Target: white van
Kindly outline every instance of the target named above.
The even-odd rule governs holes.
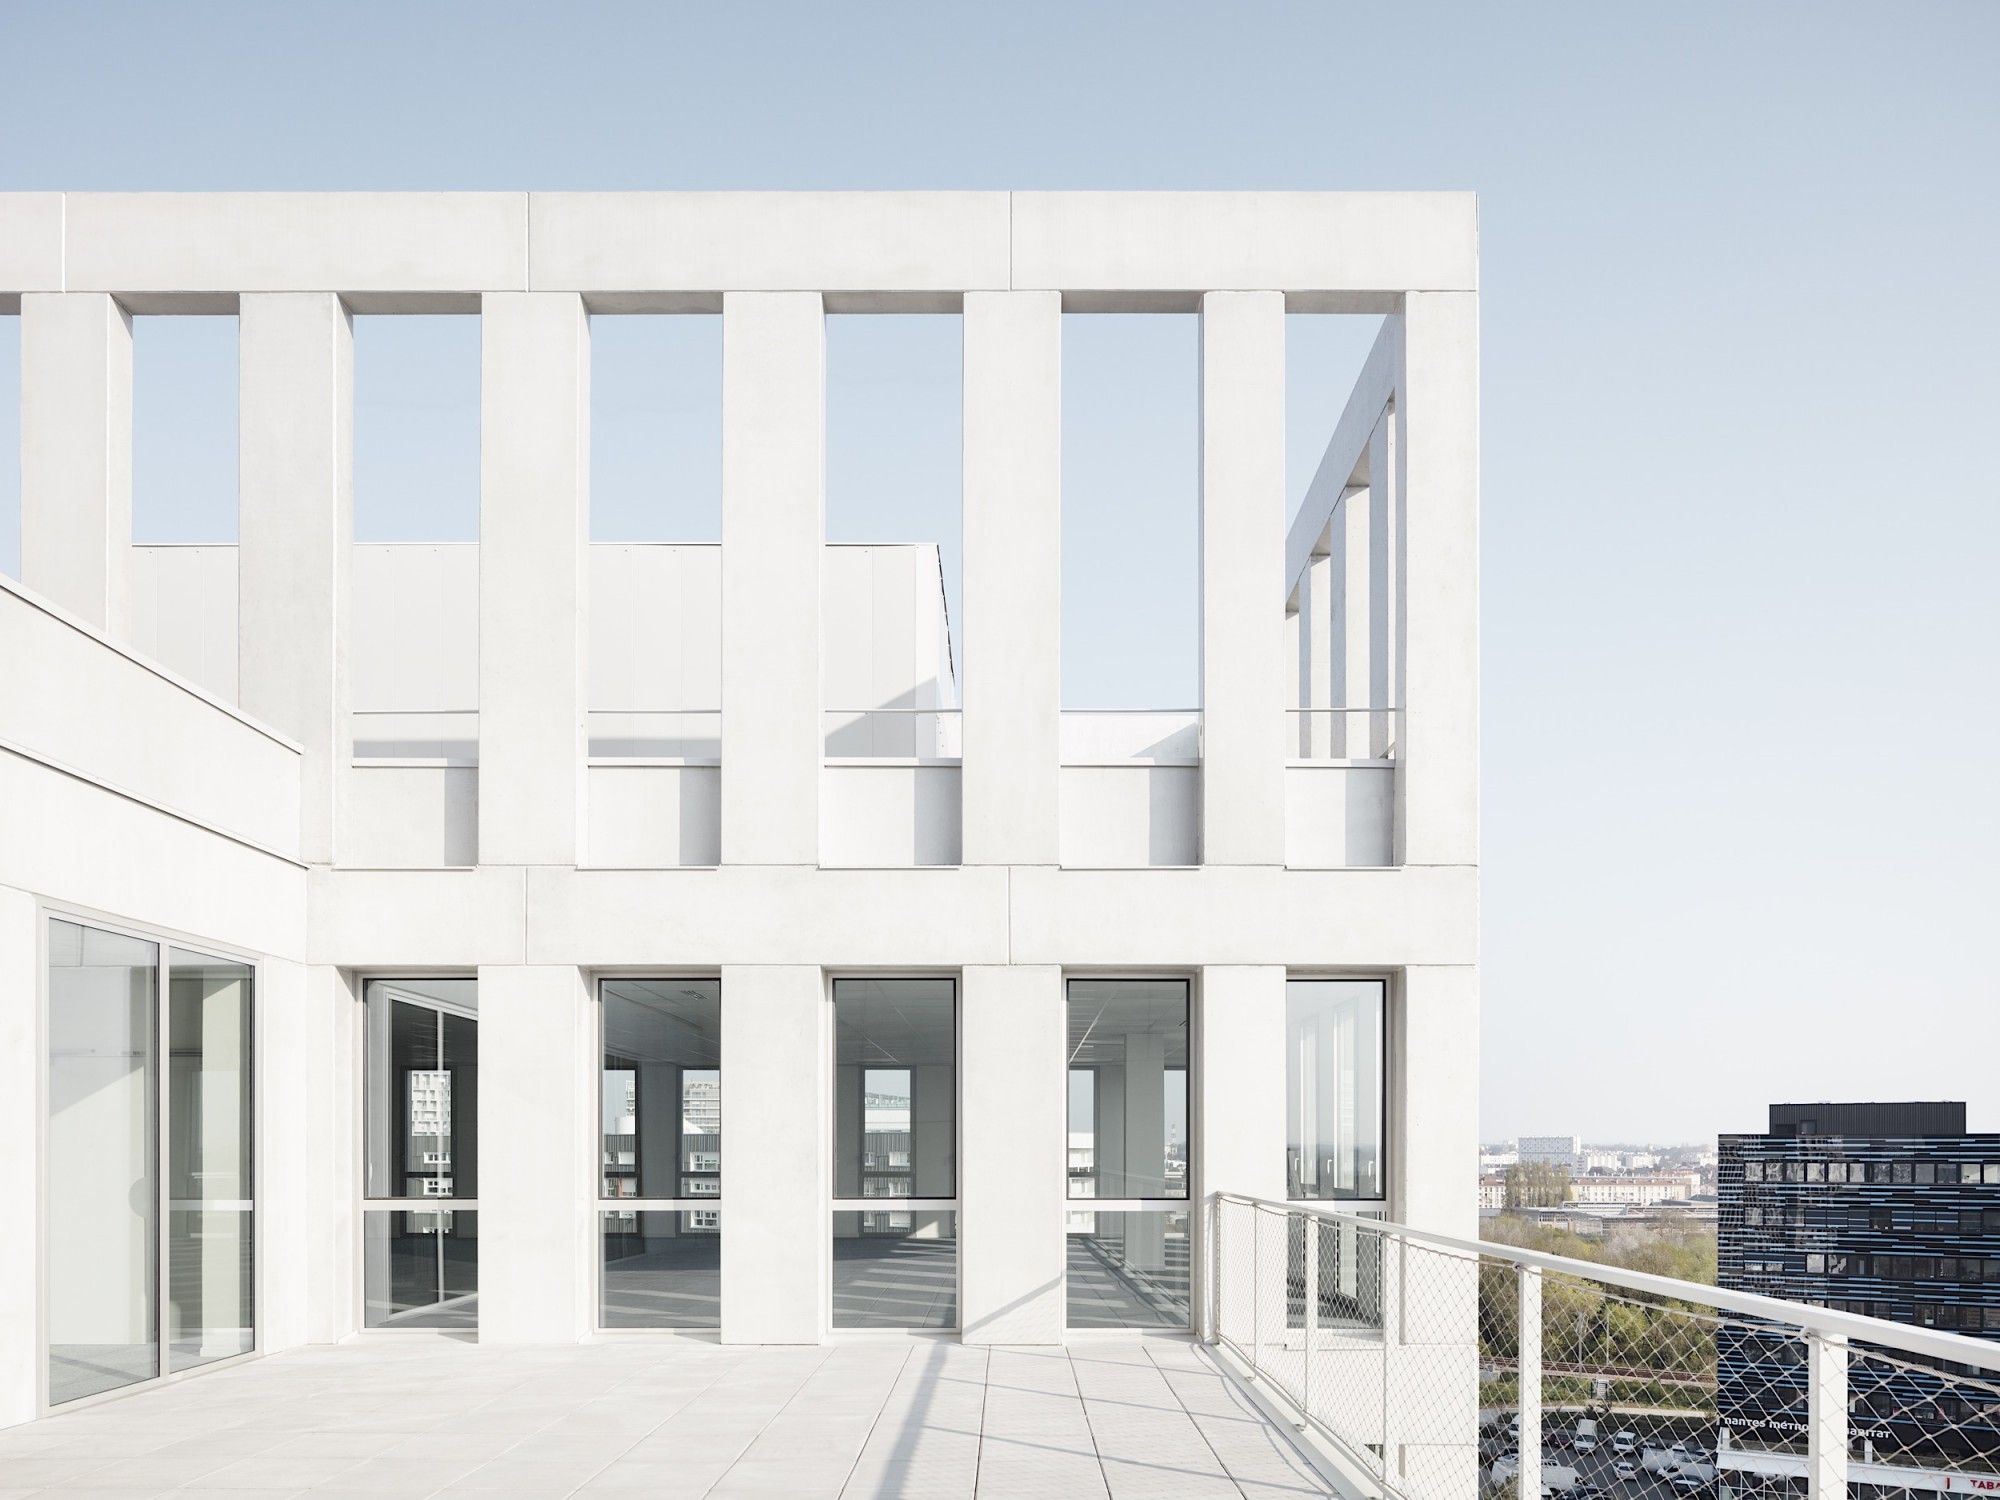
[[[1587,1417],[1579,1418],[1576,1429],[1574,1443],[1575,1450],[1580,1453],[1593,1453],[1598,1445],[1598,1425],[1595,1419]]]

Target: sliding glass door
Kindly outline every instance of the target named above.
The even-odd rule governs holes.
[[[55,918],[48,926],[47,1318],[49,1403],[55,1405],[247,1352],[254,1347],[254,1206],[250,1067],[254,971],[249,965]]]

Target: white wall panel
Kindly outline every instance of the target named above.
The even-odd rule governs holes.
[[[444,868],[477,864],[480,771],[475,767],[361,764],[351,768],[343,810],[341,864],[358,868]]]
[[[657,868],[675,866],[714,866],[720,862],[720,768],[705,766],[637,765],[593,765],[588,770],[589,821],[588,862],[593,868]]]
[[[1195,865],[1200,861],[1200,769],[1192,766],[1064,766],[1061,770],[1061,862],[1065,867],[1110,868]]]
[[[1346,766],[1326,764],[1289,766],[1285,771],[1286,863],[1293,868],[1337,868],[1387,866],[1393,862],[1393,824],[1396,770],[1391,766]]]
[[[135,546],[132,559],[133,609],[131,645],[136,652],[159,663],[227,702],[238,701],[238,566],[235,546]]]
[[[827,866],[878,868],[958,864],[960,860],[961,771],[958,766],[924,766],[828,764],[822,774],[820,864]]]

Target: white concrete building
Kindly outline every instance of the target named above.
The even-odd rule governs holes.
[[[0,1238],[0,1424],[219,1361],[409,1328],[475,1329],[482,1345],[569,1345],[614,1330],[702,1330],[726,1343],[818,1344],[860,1329],[927,1331],[973,1344],[1058,1345],[1083,1328],[1210,1329],[1211,1195],[1335,1200],[1463,1238],[1475,1232],[1478,875],[1477,215],[1469,194],[0,194],[0,311],[22,319],[22,582],[0,586],[0,1191],[35,1227]],[[1058,685],[1063,317],[1111,310],[1201,315],[1201,711],[1161,722],[1065,714]],[[931,549],[824,545],[824,316],[914,311],[963,316],[963,620],[946,622]],[[590,547],[588,377],[595,320],[697,313],[723,320],[722,545]],[[357,547],[352,539],[353,315],[422,312],[481,319],[480,543],[460,548]],[[225,315],[240,319],[240,542],[233,548],[137,549],[131,537],[132,317]],[[1300,514],[1286,527],[1286,314],[1386,315]]]

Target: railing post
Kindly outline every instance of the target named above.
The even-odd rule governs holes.
[[[1848,1343],[1844,1336],[1808,1331],[1808,1500],[1846,1500],[1848,1493]]]
[[[1253,1203],[1251,1207],[1252,1219],[1252,1233],[1251,1324],[1250,1375],[1253,1380],[1258,1377],[1259,1365],[1262,1261],[1260,1251],[1260,1229],[1263,1213],[1261,1205]]]
[[[1517,1500],[1530,1500],[1539,1495],[1542,1460],[1542,1275],[1537,1268],[1524,1266],[1519,1269],[1517,1353],[1518,1386],[1517,1403],[1520,1431],[1517,1449],[1519,1466],[1516,1487]]]
[[[1303,1273],[1304,1297],[1303,1327],[1304,1331],[1302,1390],[1300,1431],[1306,1430],[1311,1421],[1312,1370],[1319,1297],[1319,1223],[1316,1214],[1304,1213],[1302,1217],[1305,1264]]]

